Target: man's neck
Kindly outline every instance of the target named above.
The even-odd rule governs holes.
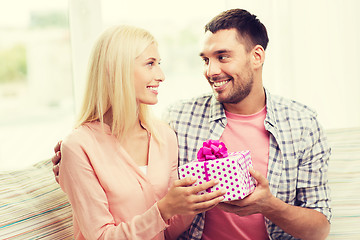
[[[265,90],[262,87],[261,90],[253,91],[244,99],[240,102],[234,104],[226,103],[223,104],[226,111],[236,114],[246,115],[250,115],[259,112],[265,106],[266,102]]]

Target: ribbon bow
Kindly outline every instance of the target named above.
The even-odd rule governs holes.
[[[204,142],[203,143],[203,147],[200,148],[197,154],[198,161],[202,161],[213,160],[217,158],[224,158],[228,156],[227,148],[226,147],[224,143],[219,141],[220,140],[208,140]]]

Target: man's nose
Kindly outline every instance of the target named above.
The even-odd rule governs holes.
[[[221,73],[221,69],[219,63],[213,61],[209,61],[209,62],[206,67],[206,75],[209,77],[215,76],[220,74]]]

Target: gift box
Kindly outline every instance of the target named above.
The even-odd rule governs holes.
[[[198,193],[203,194],[218,190],[221,188],[226,190],[224,201],[229,201],[242,199],[254,191],[255,187],[255,181],[248,171],[252,164],[250,152],[249,150],[244,151],[227,153],[227,150],[225,145],[217,140],[209,140],[204,142],[198,153],[198,159],[187,164],[185,164],[179,167],[179,176],[181,179],[187,177],[196,177],[197,181],[192,185],[197,185],[215,179],[220,180],[218,184],[206,190]]]

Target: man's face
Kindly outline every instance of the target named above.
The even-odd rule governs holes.
[[[240,102],[249,95],[252,89],[254,79],[253,78],[254,74],[250,62],[250,53],[246,51],[244,44],[240,42],[237,33],[235,29],[218,30],[216,33],[206,32],[204,40],[203,48],[200,54],[204,61],[204,74],[212,88],[215,96],[218,101],[222,103],[228,103],[235,104]]]

